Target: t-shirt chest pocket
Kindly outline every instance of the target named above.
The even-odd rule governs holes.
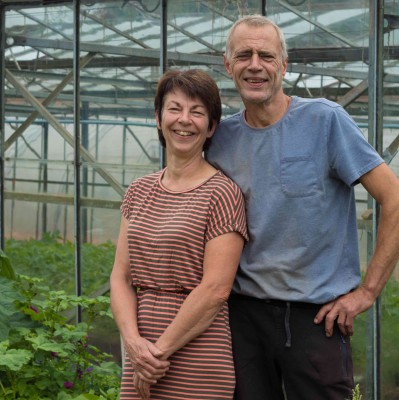
[[[281,159],[281,182],[282,192],[289,197],[304,197],[313,196],[317,194],[319,190],[319,181],[316,164],[313,158],[309,155],[301,155],[303,156],[285,157]]]

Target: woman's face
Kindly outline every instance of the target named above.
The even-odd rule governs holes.
[[[163,102],[162,117],[156,116],[157,126],[162,132],[166,142],[166,149],[176,155],[189,156],[193,156],[201,154],[205,140],[213,135],[216,125],[215,123],[209,130],[209,116],[206,108],[203,102],[197,98],[189,98],[183,91],[176,89],[165,96]]]

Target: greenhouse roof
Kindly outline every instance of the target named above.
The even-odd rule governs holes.
[[[160,1],[121,1],[82,1],[80,17],[80,99],[85,105],[85,118],[125,118],[145,121],[153,119],[153,99],[155,87],[162,70],[161,62],[163,45],[167,46],[167,68],[203,68],[213,75],[221,90],[225,116],[240,109],[241,103],[233,84],[223,67],[223,54],[227,32],[239,15],[256,11],[257,6],[244,8],[242,1],[222,1],[168,2],[167,39],[162,41],[162,9]],[[267,3],[268,14],[284,31],[289,51],[289,67],[284,83],[287,94],[295,94],[307,97],[326,97],[339,102],[348,108],[352,115],[359,117],[367,114],[367,94],[369,70],[369,38],[373,28],[370,24],[368,1],[275,0]],[[72,2],[42,1],[16,1],[6,0],[0,2],[5,12],[5,19],[6,117],[25,116],[35,110],[29,95],[40,102],[51,96],[47,108],[54,115],[67,118],[73,114],[74,94],[73,85],[75,18]],[[384,1],[384,112],[387,117],[399,116],[399,12],[396,1]],[[29,94],[22,95],[23,86]]]

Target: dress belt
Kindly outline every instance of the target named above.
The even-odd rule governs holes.
[[[152,291],[160,293],[169,294],[183,294],[187,295],[191,293],[191,290],[181,287],[173,290],[168,290],[157,288],[148,287],[144,286],[137,287],[138,292],[139,291]]]

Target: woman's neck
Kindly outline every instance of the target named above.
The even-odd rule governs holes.
[[[162,183],[167,189],[175,191],[181,191],[189,189],[198,185],[207,180],[216,173],[217,170],[201,157],[201,158],[188,161],[179,160],[171,158],[173,159],[168,159],[166,168],[162,179]]]

